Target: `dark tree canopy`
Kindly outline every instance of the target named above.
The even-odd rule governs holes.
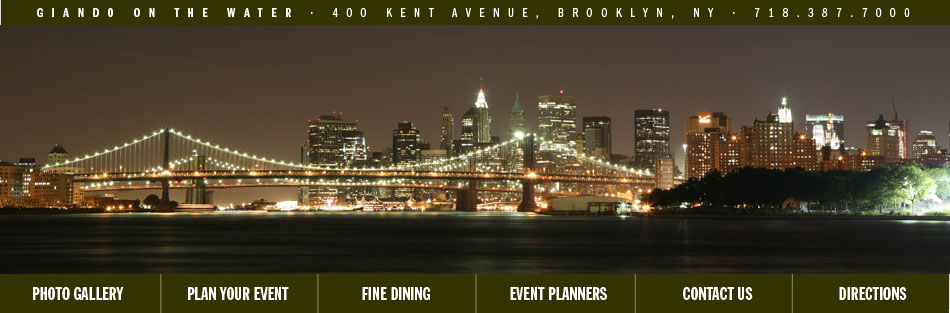
[[[673,208],[687,206],[776,209],[780,208],[788,198],[816,209],[848,208],[855,210],[908,205],[924,201],[950,200],[950,163],[938,168],[912,163],[896,166],[881,166],[865,172],[835,170],[823,172],[807,171],[799,168],[783,170],[745,167],[726,173],[712,171],[700,178],[692,178],[670,190],[657,189],[646,195],[643,200],[649,205],[659,208]]]

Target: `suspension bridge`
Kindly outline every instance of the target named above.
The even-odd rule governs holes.
[[[456,210],[475,210],[479,192],[522,193],[519,211],[536,211],[536,190],[548,195],[555,194],[639,193],[652,190],[655,184],[652,173],[620,165],[545,141],[533,133],[499,143],[476,148],[467,153],[439,159],[403,165],[377,166],[321,166],[278,159],[225,146],[172,129],[161,129],[104,149],[45,166],[44,170],[57,171],[71,175],[74,183],[86,192],[161,189],[162,204],[170,202],[169,189],[190,189],[189,202],[207,204],[207,189],[254,187],[303,187],[326,186],[376,188],[440,189],[456,191]],[[545,150],[540,147],[555,147]]]

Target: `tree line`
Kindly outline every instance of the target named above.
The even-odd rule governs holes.
[[[725,173],[713,170],[700,178],[692,178],[669,190],[656,189],[644,196],[642,200],[654,208],[669,209],[699,207],[714,208],[782,209],[782,205],[791,199],[810,210],[871,210],[887,208],[901,209],[925,202],[938,202],[950,200],[950,163],[939,166],[929,166],[916,163],[909,164],[878,166],[867,172],[836,170],[821,172],[795,168],[786,170],[744,167]]]

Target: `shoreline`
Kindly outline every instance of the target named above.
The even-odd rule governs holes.
[[[795,215],[743,214],[710,214],[676,213],[653,214],[649,213],[635,213],[629,216],[641,218],[682,219],[728,219],[751,220],[869,220],[893,220],[916,221],[950,221],[950,216],[909,216],[887,215]],[[36,208],[22,209],[8,208],[0,208],[0,216],[25,215],[64,215],[87,214],[117,214],[140,213],[194,213],[185,211],[165,212],[157,212],[149,210],[132,210],[111,212],[104,209],[78,209]],[[549,212],[539,212],[531,214],[538,214],[550,216],[612,216],[608,214],[553,214]],[[258,211],[262,213],[269,213],[265,211]]]
[[[768,220],[783,219],[831,220],[897,220],[920,221],[950,221],[950,216],[899,216],[877,215],[768,215],[746,214],[690,214],[686,213],[680,214],[655,214],[642,213],[634,215],[643,218],[674,218],[687,219],[691,218],[698,219],[746,219],[750,220],[759,219]]]

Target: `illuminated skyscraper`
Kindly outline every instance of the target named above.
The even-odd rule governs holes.
[[[523,135],[527,132],[526,125],[526,121],[524,113],[524,109],[520,103],[518,94],[516,96],[515,102],[509,114],[509,138],[515,138],[519,133]]]
[[[346,167],[355,167],[364,164],[368,159],[368,149],[363,131],[357,130],[347,130],[342,132],[343,140],[343,149],[342,147],[344,163]]]
[[[419,130],[414,127],[413,123],[408,121],[398,122],[397,128],[393,130],[392,157],[392,161],[394,165],[409,165],[419,163],[421,159],[422,142]]]
[[[815,141],[816,149],[820,149],[824,146],[829,145],[833,150],[837,150],[844,144],[844,116],[831,113],[826,114],[806,114],[806,135]]]
[[[794,162],[792,160],[794,130],[792,122],[781,122],[781,116],[770,113],[764,121],[760,120],[755,120],[752,130],[751,150],[752,160],[751,166],[774,169],[783,169],[793,167]],[[813,148],[813,154],[817,155]]]
[[[360,157],[365,160],[366,154],[365,139],[357,128],[357,121],[350,121],[344,120],[341,113],[333,112],[333,114],[321,116],[315,120],[309,120],[306,157],[309,165],[319,167],[339,168],[349,166]],[[336,201],[344,196],[344,190],[333,186],[317,186],[301,190],[299,201],[303,203],[323,203],[327,201]]]
[[[634,140],[635,149],[634,160],[634,165],[639,168],[649,169],[653,167],[657,158],[669,157],[671,155],[670,146],[670,125],[669,112],[659,109],[641,109],[634,112],[635,133]]]
[[[894,112],[894,119],[888,122],[889,127],[895,131],[898,141],[897,143],[898,147],[898,153],[899,159],[907,159],[910,155],[910,146],[908,142],[908,121],[900,119],[897,112],[895,103],[892,99],[892,105]]]
[[[565,96],[562,89],[558,95],[544,95],[538,97],[539,117],[538,134],[542,141],[540,145],[541,150],[554,151],[565,151],[575,148],[575,142],[574,137],[577,132],[576,121],[576,112],[575,98],[570,96]]]
[[[932,131],[926,130],[920,130],[916,138],[912,145],[911,150],[911,158],[916,160],[921,156],[932,153],[936,153],[939,149],[936,143],[936,137]]]
[[[786,97],[782,97],[781,104],[778,110],[778,122],[783,123],[793,123],[791,110],[788,106]]]
[[[723,112],[712,112],[704,111],[695,116],[687,118],[685,125],[686,149],[686,178],[702,177],[706,173],[718,167],[718,159],[714,156],[718,143],[726,134],[730,134],[731,130],[731,119]]]
[[[883,157],[885,163],[894,162],[898,161],[902,159],[901,154],[902,147],[900,143],[901,133],[900,126],[893,125],[889,122],[884,120],[883,115],[879,115],[879,118],[875,121],[868,122],[867,127],[867,144],[868,148],[867,153],[874,158],[878,156]]]
[[[441,117],[440,142],[440,149],[444,150],[448,153],[452,153],[452,143],[454,139],[454,115],[450,112],[448,107],[443,107],[443,111]]]
[[[486,102],[484,89],[480,87],[476,101],[474,104],[475,114],[474,124],[475,134],[475,143],[486,143],[491,142],[491,118],[489,114],[487,100]]]
[[[308,150],[309,164],[314,166],[325,167],[340,167],[345,165],[344,148],[345,138],[352,134],[344,134],[344,132],[351,131],[358,131],[356,121],[348,121],[344,120],[341,113],[334,112],[332,115],[325,115],[321,116],[315,120],[310,120],[308,130]]]

